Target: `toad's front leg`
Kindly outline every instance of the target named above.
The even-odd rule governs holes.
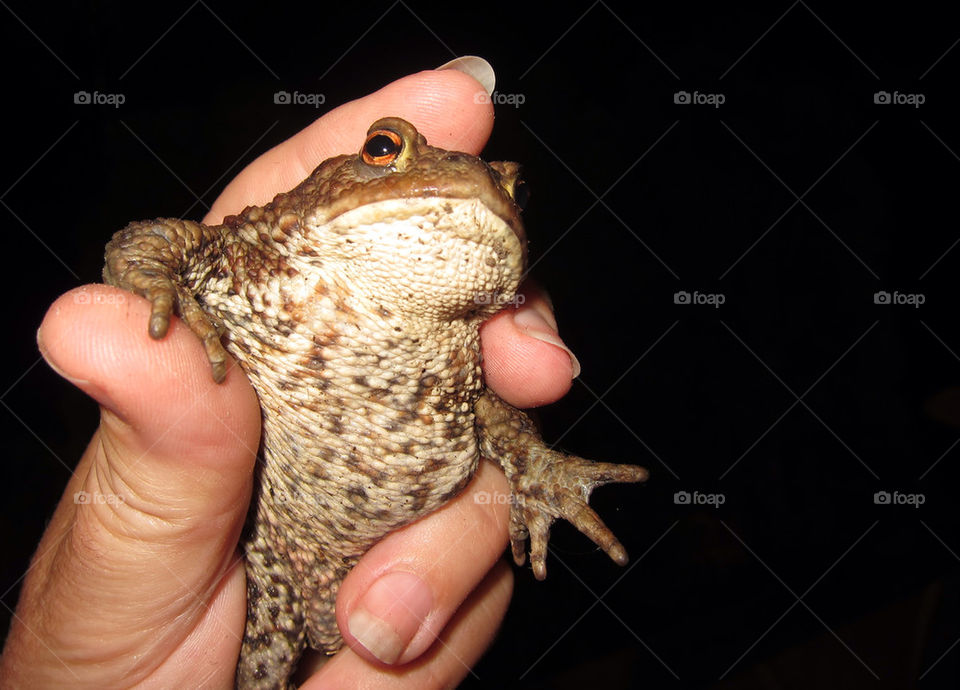
[[[530,539],[531,563],[535,577],[542,580],[546,575],[545,559],[550,526],[558,518],[565,518],[599,546],[618,564],[623,565],[628,561],[626,550],[588,504],[591,491],[598,486],[612,482],[642,482],[648,478],[648,471],[640,466],[595,462],[555,451],[546,446],[527,415],[506,403],[488,389],[475,405],[476,421],[483,455],[501,465],[510,483],[512,491],[510,534],[514,560],[519,566],[525,562],[525,540]]]
[[[114,235],[106,249],[103,277],[106,283],[128,290],[149,300],[153,306],[148,329],[152,338],[159,339],[166,335],[172,313],[178,313],[191,330],[200,338],[212,367],[214,380],[221,383],[226,375],[227,355],[220,341],[219,333],[196,301],[195,295],[210,274],[223,266],[225,238],[224,226],[207,226],[196,222],[170,219],[159,219],[132,223]]]

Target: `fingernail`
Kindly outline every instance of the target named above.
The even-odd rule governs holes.
[[[381,662],[389,664],[395,663],[416,635],[423,622],[432,610],[433,596],[429,587],[415,574],[403,572],[392,572],[380,578],[368,589],[349,617],[348,626],[350,634]]]
[[[577,378],[581,372],[579,361],[570,349],[560,338],[556,332],[556,325],[551,313],[544,314],[535,307],[518,310],[513,321],[529,336],[563,349],[570,358],[572,366],[572,379]]]
[[[483,58],[476,56],[463,56],[454,59],[436,68],[438,70],[450,69],[462,72],[472,77],[482,85],[488,96],[491,96],[494,90],[496,81],[494,70],[488,61]]]

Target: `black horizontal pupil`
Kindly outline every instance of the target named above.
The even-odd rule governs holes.
[[[394,155],[398,152],[399,146],[387,135],[379,134],[370,138],[367,142],[365,148],[366,154],[372,158],[379,158]]]

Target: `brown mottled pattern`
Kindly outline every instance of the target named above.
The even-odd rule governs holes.
[[[247,560],[248,618],[236,680],[240,687],[272,688],[286,685],[305,644],[332,653],[342,645],[333,607],[340,583],[362,554],[387,533],[437,508],[467,485],[482,454],[501,463],[516,493],[510,528],[515,557],[522,562],[524,540],[529,533],[535,575],[543,577],[547,530],[556,516],[568,518],[619,562],[626,561],[624,549],[586,505],[591,488],[608,481],[642,481],[642,468],[594,463],[552,452],[543,444],[527,417],[484,389],[480,370],[479,325],[515,294],[526,261],[525,236],[513,195],[520,169],[513,163],[486,163],[471,155],[430,147],[410,124],[388,117],[370,129],[392,128],[404,142],[393,163],[383,167],[365,163],[360,155],[341,156],[324,162],[301,185],[262,208],[249,208],[216,226],[166,219],[134,223],[116,234],[106,249],[105,280],[147,297],[153,304],[150,335],[162,337],[175,310],[203,341],[218,381],[226,374],[226,350],[238,361],[258,393],[264,419],[256,491],[243,544]]]

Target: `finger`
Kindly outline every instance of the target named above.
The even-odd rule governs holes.
[[[227,187],[213,205],[204,222],[219,223],[225,215],[237,212],[248,205],[261,205],[271,200],[276,193],[288,191],[305,179],[319,163],[331,156],[359,151],[370,124],[384,116],[398,116],[411,122],[431,145],[477,154],[488,140],[493,124],[493,110],[488,98],[479,98],[478,94],[486,95],[483,86],[465,73],[454,70],[429,70],[401,78],[372,94],[345,104],[324,115],[300,132],[262,155],[244,169]]]
[[[419,690],[437,687],[454,687],[467,676],[494,637],[502,621],[511,597],[513,585],[513,572],[509,565],[501,559],[487,574],[449,621],[437,642],[425,653],[411,663],[400,666],[387,666],[370,662],[349,648],[345,648],[334,657],[302,687],[306,690],[325,688],[381,688],[389,690]]]
[[[233,371],[224,384],[214,384],[201,342],[177,318],[164,338],[156,341],[147,335],[151,308],[148,301],[119,289],[102,285],[90,285],[67,292],[50,307],[37,334],[42,353],[50,365],[102,405],[112,445],[142,460],[130,480],[137,480],[154,471],[165,481],[173,481],[180,501],[170,510],[179,510],[184,500],[216,500],[220,506],[229,505],[233,498],[224,495],[220,478],[234,478],[229,472],[250,471],[259,440],[259,408],[256,397],[246,378]],[[168,469],[191,470],[200,467],[227,475],[204,477],[199,486],[193,477],[185,479],[170,476]]]
[[[485,382],[510,404],[522,408],[539,406],[558,400],[569,390],[572,381],[579,373],[579,364],[573,354],[558,336],[556,323],[547,297],[537,286],[528,281],[521,290],[517,308],[507,307],[483,325],[481,335],[484,360]]]
[[[93,286],[68,292],[51,306],[37,335],[42,353],[55,369],[102,404],[101,425],[77,469],[43,539],[24,588],[19,618],[34,623],[17,644],[73,683],[78,676],[135,684],[138,679],[185,672],[169,655],[189,653],[214,662],[232,678],[243,622],[243,573],[234,550],[248,505],[259,426],[259,407],[245,377],[233,375],[220,387],[213,382],[198,340],[176,321],[163,341],[153,341],[146,332],[151,308],[147,301],[107,286]]]
[[[509,490],[504,476],[491,464],[484,462],[466,490],[443,508],[389,536],[370,550],[344,581],[337,600],[337,621],[346,641],[357,654],[370,660],[403,664],[423,654],[435,641],[461,604],[501,556],[506,546],[509,511]]]

